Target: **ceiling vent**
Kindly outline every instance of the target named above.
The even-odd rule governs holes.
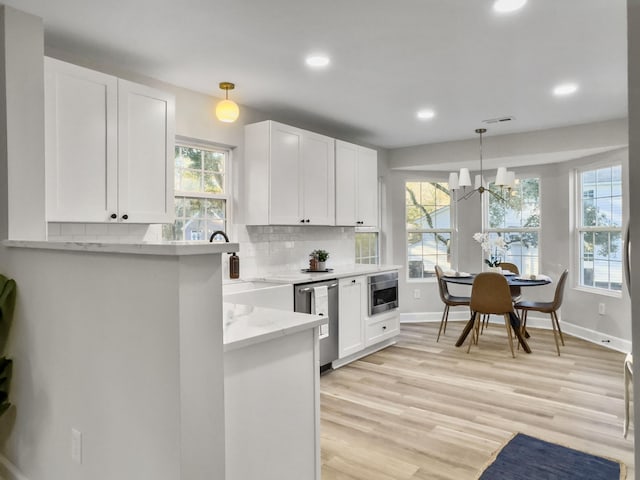
[[[515,117],[511,116],[503,116],[505,117],[500,117],[489,119],[483,120],[482,123],[489,124],[493,124],[507,122],[515,120]]]

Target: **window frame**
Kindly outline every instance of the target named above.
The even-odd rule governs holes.
[[[536,267],[534,272],[520,271],[521,274],[539,273],[542,262],[542,251],[541,247],[542,243],[543,231],[542,226],[543,222],[542,211],[543,213],[542,184],[543,184],[541,175],[534,173],[530,173],[518,176],[518,181],[521,182],[524,180],[536,179],[538,182],[538,199],[539,223],[537,227],[507,227],[493,228],[490,224],[490,194],[485,202],[483,202],[483,221],[486,226],[485,231],[490,234],[494,233],[500,235],[507,233],[536,233],[538,238],[538,250]],[[494,182],[491,182],[488,187],[500,195],[501,191],[499,187],[495,187]],[[511,259],[504,258],[505,263]]]
[[[232,174],[232,154],[233,150],[229,146],[187,137],[176,136],[174,146],[173,176],[175,180],[176,169],[175,156],[175,149],[179,147],[191,148],[219,152],[225,155],[223,174],[223,193],[197,192],[174,189],[174,202],[177,202],[178,198],[195,198],[200,199],[223,200],[225,205],[224,227],[222,229],[226,232],[233,223],[232,219],[233,215],[232,208],[233,202],[232,187],[233,183]],[[206,242],[210,240],[205,234],[205,238],[195,241],[201,241]],[[176,240],[191,240],[182,238]]]
[[[409,258],[409,250],[408,235],[411,233],[417,233],[421,234],[428,233],[436,234],[441,233],[448,233],[450,240],[450,248],[449,252],[451,265],[455,264],[457,260],[455,253],[457,245],[457,235],[458,231],[456,223],[457,219],[456,202],[453,192],[449,189],[449,222],[450,226],[449,229],[436,228],[432,229],[409,229],[407,219],[407,208],[406,195],[408,183],[432,183],[444,184],[448,187],[448,183],[447,179],[440,179],[436,177],[432,177],[427,179],[403,179],[403,190],[404,216],[403,220],[405,225],[404,232],[404,251],[405,249],[404,261],[406,268],[406,279],[407,283],[434,283],[437,279],[435,275],[435,270],[433,276],[416,278],[410,277]]]
[[[625,280],[624,279],[624,252],[622,252],[620,290],[581,284],[583,278],[581,270],[582,266],[581,255],[582,234],[586,232],[603,232],[618,233],[623,245],[625,218],[625,211],[626,201],[623,177],[624,173],[624,162],[607,160],[589,164],[575,168],[572,176],[574,184],[574,217],[573,221],[574,239],[573,245],[576,252],[572,256],[572,261],[576,272],[574,289],[594,294],[616,298],[622,298]],[[583,226],[583,193],[582,174],[591,171],[595,172],[601,169],[619,167],[621,176],[620,185],[620,201],[621,207],[619,227]]]

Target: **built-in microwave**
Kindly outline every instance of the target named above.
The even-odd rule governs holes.
[[[369,314],[370,316],[390,310],[398,308],[398,272],[390,272],[368,276],[369,307]]]

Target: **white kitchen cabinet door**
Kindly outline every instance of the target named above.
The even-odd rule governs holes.
[[[169,223],[173,221],[174,211],[173,193],[174,187],[174,99],[172,95],[149,87],[123,80],[118,80],[118,211],[119,219],[133,223]]]
[[[51,58],[45,58],[45,162],[47,185],[47,221],[78,222],[171,223],[174,215],[173,200],[174,102],[172,95],[108,75]]]
[[[107,222],[117,211],[117,81],[115,77],[45,57],[45,142],[47,205],[47,220],[63,222]]]
[[[302,223],[303,218],[302,203],[302,186],[301,179],[303,166],[300,159],[303,139],[301,130],[271,121],[270,141],[269,196],[269,223],[277,225],[292,225]],[[250,171],[246,174],[251,175]]]
[[[339,358],[344,358],[349,356],[362,350],[365,346],[364,331],[364,313],[366,310],[366,284],[364,276],[339,279]]]
[[[356,201],[357,221],[359,226],[367,226],[374,227],[378,225],[378,210],[379,206],[378,195],[377,151],[363,147],[359,147],[358,152],[357,185],[357,196]]]
[[[335,225],[335,146],[332,138],[272,121],[265,121],[245,126],[245,188],[247,197],[246,224],[253,225]]]
[[[303,168],[302,173],[302,187],[303,217],[307,225],[335,225],[335,154],[334,139],[310,132],[304,132],[301,154]]]
[[[378,219],[377,151],[342,141],[336,140],[336,225],[377,227]]]

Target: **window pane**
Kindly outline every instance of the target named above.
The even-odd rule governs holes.
[[[216,172],[224,173],[224,161],[225,157],[223,153],[210,151],[204,151],[204,169],[209,171]]]
[[[214,198],[206,198],[206,196],[226,194],[224,173],[228,156],[228,151],[207,148],[176,145],[175,152],[175,188],[177,192],[190,192],[189,196],[175,196],[175,212],[176,220],[173,226],[165,225],[162,230],[164,239],[173,240],[199,240],[206,241],[214,230],[226,230],[226,199]]]
[[[356,232],[355,237],[356,259],[356,263],[361,264],[378,264],[378,232]]]
[[[536,178],[516,179],[516,186],[511,190],[495,187],[492,183],[490,186],[501,198],[490,196],[488,216],[489,232],[492,237],[499,235],[503,237],[507,248],[501,260],[516,264],[521,274],[538,274],[539,256],[539,229],[541,224],[540,217],[540,180]]]
[[[451,233],[451,197],[447,182],[406,182],[406,214],[408,262],[408,272],[409,278],[429,278],[435,275],[434,265],[439,264],[444,269],[450,269]]]
[[[194,192],[200,192],[202,189],[202,174],[200,171],[192,170],[179,170],[178,172],[181,177],[180,183],[179,190],[183,191]]]
[[[222,174],[211,174],[205,173],[204,178],[204,191],[208,193],[224,193],[224,180]]]
[[[621,237],[622,215],[622,189],[621,166],[617,165],[584,172],[580,175],[582,192],[581,207],[583,214],[581,221],[581,228],[598,227],[598,231],[580,231],[580,285],[617,291],[621,291],[622,277],[622,242]]]
[[[419,234],[408,234],[408,252],[409,278],[426,278],[435,276],[435,265],[438,264],[445,270],[451,269],[450,258],[450,233],[419,233]]]

